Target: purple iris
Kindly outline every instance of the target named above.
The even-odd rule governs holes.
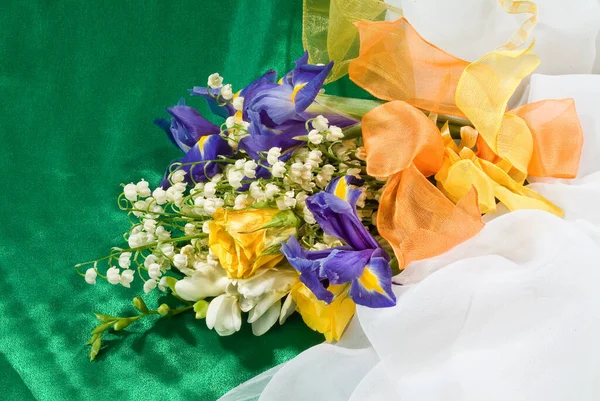
[[[205,181],[219,172],[221,168],[220,163],[201,163],[208,160],[215,160],[220,155],[231,155],[232,151],[227,142],[220,137],[220,128],[203,117],[194,109],[186,105],[182,98],[178,105],[171,107],[166,110],[172,117],[170,121],[163,119],[155,119],[154,123],[164,129],[172,143],[186,153],[177,163],[181,163],[180,169],[186,172],[186,179],[190,182],[200,182]],[[160,186],[167,189],[170,185],[168,175],[172,168],[172,163],[167,170]]]
[[[308,52],[295,61],[295,68],[282,77],[277,84],[276,72],[271,69],[240,92],[240,96],[244,97],[244,103],[242,116],[244,120],[250,122],[249,135],[240,141],[240,148],[244,150],[255,159],[259,157],[259,152],[267,151],[273,147],[280,147],[284,150],[302,143],[294,138],[307,134],[305,124],[308,119],[313,118],[320,114],[325,114],[331,124],[344,128],[358,122],[353,119],[333,113],[318,113],[311,110],[313,103],[332,67],[334,62],[320,66],[308,64]]]
[[[359,220],[355,206],[360,194],[359,190],[352,189],[348,186],[353,177],[348,176],[332,181],[325,191],[309,197],[306,201],[306,205],[313,214],[316,221],[326,234],[336,237],[344,241],[346,245],[325,250],[313,251],[303,249],[295,237],[290,237],[287,243],[282,244],[282,251],[291,265],[300,272],[300,279],[315,295],[319,299],[329,303],[333,300],[333,293],[327,289],[327,285],[350,284],[350,297],[358,304],[374,308],[394,306],[397,299],[392,291],[391,269],[389,265],[390,258]]]
[[[240,91],[239,96],[244,98],[243,109],[237,112],[230,102],[220,97],[220,89],[212,89],[204,87],[195,87],[190,91],[192,95],[204,98],[213,114],[224,119],[235,117],[238,122],[245,121],[249,123],[248,134],[240,140],[239,148],[255,159],[260,159],[260,152],[265,152],[274,146],[286,150],[303,143],[294,138],[306,135],[306,121],[320,114],[325,115],[331,124],[342,128],[355,124],[357,120],[338,114],[318,105],[315,99],[334,63],[319,66],[308,64],[308,54],[306,53],[295,62],[295,67],[277,82],[277,73],[271,69]],[[156,119],[154,123],[164,129],[172,143],[185,152],[191,152],[178,161],[185,163],[198,163],[204,160],[212,160],[218,155],[232,155],[232,150],[222,138],[208,140],[201,150],[197,144],[202,136],[220,134],[220,128],[203,117],[194,109],[185,105],[183,98],[177,106],[166,109],[173,119]],[[202,181],[215,174],[220,168],[214,162],[211,168],[204,169],[197,165],[191,169],[192,173],[185,176],[190,181]],[[270,173],[267,169],[261,168],[257,172],[258,177],[268,177]],[[166,177],[160,185],[164,188],[170,185]]]

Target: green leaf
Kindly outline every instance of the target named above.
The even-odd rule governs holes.
[[[271,203],[270,202],[266,202],[262,201],[264,202],[259,202],[255,203],[248,207],[250,209],[269,209],[273,207]]]
[[[141,312],[145,314],[149,313],[149,310],[147,306],[143,300],[140,296],[138,296],[133,299],[133,304],[136,309]]]
[[[278,213],[272,218],[270,222],[260,227],[255,231],[263,229],[279,227],[293,227],[298,226],[300,221],[299,219],[292,210],[286,210]]]
[[[193,308],[196,313],[196,319],[202,319],[206,317],[207,311],[209,304],[210,303],[204,300],[200,300],[195,303]]]
[[[259,257],[269,255],[277,255],[281,253],[281,244],[276,244],[262,251]]]
[[[93,343],[97,338],[100,335],[98,334],[93,334],[89,341],[85,344],[89,345],[93,344]]]
[[[119,318],[113,316],[97,313],[95,313],[96,318],[101,322],[105,323],[114,321]]]
[[[102,338],[100,334],[94,341],[93,341],[91,350],[90,351],[90,361],[93,361],[97,355],[100,349],[102,341],[101,340]]]
[[[357,123],[350,126],[342,130],[344,135],[344,139],[350,139],[357,138],[361,137],[362,133],[362,125],[361,123]]]
[[[98,334],[103,332],[109,328],[113,325],[115,321],[114,320],[97,326],[92,332],[92,334]]]
[[[353,98],[349,98],[331,95],[321,94],[317,95],[315,103],[312,107],[316,109],[319,106],[350,116],[359,120],[367,113],[377,107],[385,103],[385,101]]]

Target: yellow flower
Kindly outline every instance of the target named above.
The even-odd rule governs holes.
[[[291,295],[296,304],[296,310],[299,312],[307,326],[316,331],[324,334],[328,342],[339,340],[354,314],[356,309],[356,304],[347,296],[346,285],[332,285],[327,288],[334,294],[335,298],[331,304],[327,304],[322,301],[317,299],[310,289],[300,282],[298,282],[291,288]]]
[[[221,208],[214,213],[214,220],[209,223],[209,246],[211,250],[218,258],[221,265],[226,271],[229,278],[248,278],[260,268],[271,268],[278,264],[284,256],[280,253],[270,254],[264,254],[270,248],[286,240],[291,235],[295,233],[295,227],[285,227],[261,228],[272,220],[280,211],[275,209],[225,210]]]

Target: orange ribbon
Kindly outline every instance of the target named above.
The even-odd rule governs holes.
[[[405,19],[392,22],[356,22],[360,37],[360,54],[349,66],[350,79],[378,98],[390,101],[367,113],[362,120],[368,174],[380,178],[389,177],[380,200],[377,222],[378,231],[392,246],[402,268],[412,261],[439,255],[476,234],[482,229],[481,212],[494,211],[497,198],[512,210],[522,208],[537,208],[561,215],[562,211],[540,195],[523,186],[526,175],[572,178],[576,176],[582,144],[582,132],[572,99],[550,100],[529,104],[505,114],[506,102],[519,81],[537,65],[537,60],[529,48],[521,52],[501,52],[491,53],[470,64],[451,55],[424,40]],[[442,135],[433,121],[417,108],[450,115],[472,118],[476,127],[461,130],[462,141],[457,145],[450,137],[447,128]],[[426,177],[436,174],[437,188]],[[507,76],[514,65],[520,71],[513,76]]]

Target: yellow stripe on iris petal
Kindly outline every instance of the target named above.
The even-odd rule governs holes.
[[[358,279],[361,285],[367,290],[371,292],[375,291],[376,292],[381,294],[385,294],[384,290],[379,283],[377,276],[370,271],[367,265],[364,270],[362,275]]]
[[[204,152],[203,146],[210,136],[211,135],[204,135],[206,136],[202,136],[198,141],[198,146],[201,153],[203,154]]]
[[[348,199],[347,198],[348,192],[348,186],[346,181],[344,177],[343,177],[339,179],[337,183],[334,191],[334,195],[344,200]]]
[[[293,93],[292,91],[291,97],[291,101],[294,102],[295,102],[295,98],[298,92],[299,91],[305,86],[306,86],[307,83],[304,83],[294,86]]]

